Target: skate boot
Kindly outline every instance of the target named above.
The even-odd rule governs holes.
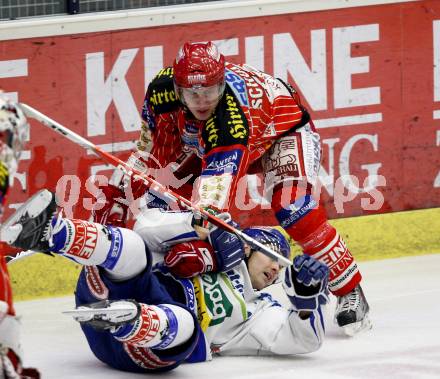
[[[345,295],[337,298],[337,305],[335,314],[335,318],[338,325],[343,328],[344,332],[349,336],[353,336],[363,330],[371,329],[372,325],[369,316],[369,306],[364,294],[360,285],[358,284],[352,291]]]
[[[82,305],[71,311],[64,311],[63,314],[70,315],[78,322],[89,325],[98,330],[113,330],[126,324],[132,323],[137,319],[141,312],[140,304],[133,300],[119,300],[115,301],[107,300]]]
[[[51,222],[56,211],[56,204],[55,195],[50,191],[43,189],[31,197],[16,210],[5,222],[0,229],[0,240],[4,241],[10,245],[25,250],[33,250],[50,254],[51,232],[52,227]]]

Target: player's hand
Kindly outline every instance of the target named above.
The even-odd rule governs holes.
[[[164,263],[175,276],[183,278],[189,278],[197,275],[203,273],[214,271],[218,268],[214,251],[211,245],[204,241],[197,241],[181,243],[174,245],[167,254],[164,259]]]
[[[295,310],[300,311],[314,311],[321,305],[328,303],[328,290],[327,286],[328,282],[329,270],[326,265],[307,255],[304,254],[294,257],[293,265],[286,268],[283,284],[284,289]]]
[[[111,225],[119,227],[125,227],[127,218],[128,205],[126,204],[124,192],[120,188],[110,184],[102,186],[98,187],[101,191],[99,196],[98,194],[98,200],[95,204],[92,210],[92,215],[93,221],[105,225]]]
[[[233,234],[215,226],[210,229],[210,231],[208,239],[214,249],[218,266],[218,271],[227,271],[241,262],[245,255],[244,243],[234,234]],[[236,228],[238,228],[238,224],[231,220],[229,213],[224,213],[217,216]]]

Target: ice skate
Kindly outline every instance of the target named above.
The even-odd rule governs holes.
[[[140,313],[140,306],[135,300],[120,300],[116,301],[104,300],[97,302],[83,305],[78,307],[74,310],[68,311],[64,311],[63,314],[70,315],[78,322],[87,324],[97,329],[111,329],[132,322],[137,319]]]
[[[13,246],[25,250],[33,250],[48,253],[50,245],[50,232],[52,228],[51,223],[54,214],[56,210],[56,204],[55,195],[47,190],[43,189],[34,195],[17,209],[5,222],[1,227],[0,232],[0,239]]]
[[[337,298],[337,305],[335,315],[335,319],[338,325],[343,328],[344,332],[349,336],[353,336],[363,330],[369,330],[372,326],[369,316],[369,306],[362,289],[360,285],[357,285],[352,291],[345,295]]]

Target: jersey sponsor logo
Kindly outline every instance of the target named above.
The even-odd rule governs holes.
[[[195,314],[196,309],[195,300],[196,302],[195,292],[193,284],[192,284],[191,280],[187,279],[181,279],[179,280],[182,285],[183,286],[186,299],[186,303],[190,310],[194,312]]]
[[[149,85],[147,90],[146,99],[151,109],[151,117],[155,117],[159,114],[171,112],[177,109],[181,105],[174,90],[173,75],[172,68],[168,67],[161,70]]]
[[[210,155],[207,160],[207,166],[203,171],[202,175],[221,175],[226,173],[234,175],[237,173],[239,164],[240,164],[243,152],[240,150],[233,150],[226,152],[221,152]]]
[[[296,201],[292,204],[289,205],[287,209],[284,208],[277,212],[276,216],[282,228],[287,228],[294,224],[309,213],[313,209],[317,208],[318,204],[314,198],[310,195],[305,195],[305,196]]]
[[[225,294],[222,289],[220,283],[218,279],[218,274],[214,273],[216,274],[201,275],[202,282],[203,282],[205,297],[207,308],[211,315],[211,320],[210,325],[217,325],[223,322],[225,318],[230,317],[232,313],[233,307]]]
[[[249,107],[249,103],[247,95],[246,85],[245,81],[241,77],[229,70],[226,70],[226,72],[225,79],[228,84],[240,102],[240,104],[244,106]]]
[[[92,223],[85,221],[72,219],[71,221],[74,227],[74,234],[72,243],[69,248],[66,252],[66,254],[76,257],[86,259],[90,258],[94,251],[97,243],[97,235],[98,231],[96,226]]]
[[[177,101],[177,97],[174,91],[175,90],[166,90],[168,89],[159,90],[153,89],[152,92],[149,97],[149,102],[156,106],[159,105],[163,105],[168,103],[172,103]]]
[[[208,327],[223,323],[227,317],[231,317],[233,309],[233,306],[222,289],[219,281],[220,275],[216,273],[211,273],[209,274],[203,274],[193,279],[194,286],[197,300],[197,312],[200,325],[203,331],[206,331]]]
[[[288,136],[281,139],[274,144],[266,161],[266,172],[274,171],[276,176],[275,181],[276,183],[285,178],[302,178],[303,174],[299,162],[299,153],[297,137],[295,136]]]
[[[235,139],[245,139],[248,135],[248,131],[246,127],[247,122],[244,119],[243,114],[239,108],[239,106],[234,99],[233,95],[226,94],[226,102],[227,106],[226,110],[229,114],[229,119],[227,122],[229,128],[229,132],[231,136]]]
[[[233,176],[229,174],[221,174],[223,175],[211,176],[201,176],[199,187],[199,192],[200,200],[198,205],[202,207],[213,207],[219,209],[225,209],[229,197],[229,193],[233,179]]]
[[[217,147],[218,146],[219,134],[219,129],[216,124],[215,119],[216,121],[216,117],[215,115],[213,116],[207,120],[205,127],[205,131],[207,132],[207,141],[209,144],[211,148]]]
[[[262,106],[264,93],[265,94],[263,82],[265,77],[261,77],[261,81],[256,78],[260,75],[260,72],[253,69],[252,71],[247,71],[242,67],[236,65],[232,65],[228,68],[233,71],[238,75],[245,81],[248,95],[250,99],[250,104],[252,108],[258,108]]]

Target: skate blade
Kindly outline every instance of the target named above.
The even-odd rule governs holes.
[[[344,332],[347,336],[352,337],[360,333],[371,329],[372,327],[372,323],[368,315],[366,315],[364,319],[361,321],[343,326],[342,328]]]
[[[128,308],[119,308],[115,309],[105,308],[94,308],[96,309],[88,308],[80,308],[73,310],[68,310],[61,313],[68,316],[72,316],[76,321],[81,322],[89,321],[96,317],[100,317],[103,319],[108,319],[110,315],[111,317],[120,316],[125,316],[133,314],[133,308],[126,307]]]

